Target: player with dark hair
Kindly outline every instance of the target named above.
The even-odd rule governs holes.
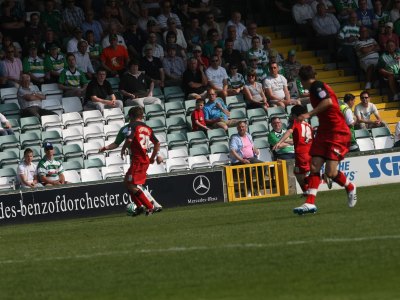
[[[303,86],[310,91],[310,99],[313,109],[309,112],[304,113],[297,117],[297,121],[301,122],[314,116],[318,116],[319,124],[316,135],[310,150],[311,159],[310,174],[308,178],[308,194],[305,203],[298,207],[294,208],[294,213],[301,215],[307,213],[314,213],[318,210],[315,204],[315,200],[319,185],[321,181],[320,174],[321,168],[325,162],[325,174],[335,182],[341,186],[345,187],[348,197],[348,207],[354,207],[357,201],[356,186],[347,179],[344,173],[338,170],[339,161],[343,160],[348,151],[351,138],[350,132],[339,106],[339,102],[332,88],[325,83],[316,80],[313,66],[302,66],[299,71],[299,77]]]
[[[160,148],[160,144],[154,134],[152,129],[142,122],[144,114],[143,108],[138,106],[132,108],[129,112],[129,116],[132,122],[130,124],[130,134],[126,139],[121,151],[121,158],[124,158],[125,150],[129,147],[131,151],[131,165],[125,176],[125,183],[128,189],[130,195],[135,205],[139,208],[143,205],[147,208],[146,215],[154,214],[155,208],[143,192],[138,186],[144,184],[146,180],[146,174],[149,164],[153,164]],[[150,143],[150,142],[150,140],[154,145],[150,159],[146,153]]]
[[[291,113],[290,120],[287,130],[281,138],[278,143],[274,145],[273,150],[279,149],[288,137],[293,136],[293,143],[295,151],[295,164],[294,173],[297,180],[304,194],[308,188],[306,178],[309,174],[310,168],[311,157],[309,154],[313,139],[313,133],[310,124],[305,121],[299,121],[295,118],[307,112],[307,110],[304,106],[300,105],[296,105],[292,107]]]

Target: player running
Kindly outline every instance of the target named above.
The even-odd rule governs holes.
[[[130,122],[122,127],[120,129],[115,139],[111,144],[104,146],[99,149],[100,154],[101,153],[108,150],[112,150],[118,148],[125,140],[130,134],[130,127],[135,121],[131,119],[130,118]],[[155,211],[158,212],[162,210],[162,206],[157,202],[147,189],[143,186],[138,186],[145,194],[150,201],[155,207]],[[143,206],[139,207],[135,207],[134,211],[128,213],[131,214],[129,215],[135,216],[140,214],[145,211]],[[157,156],[156,160],[158,164],[162,163],[163,162],[163,158],[161,156]],[[128,111],[128,116],[131,116],[133,111],[133,107]]]
[[[315,200],[320,182],[320,169],[325,162],[325,174],[335,182],[341,186],[345,187],[348,197],[348,207],[354,207],[357,201],[356,186],[347,179],[344,173],[338,170],[339,161],[343,160],[348,151],[351,137],[350,131],[340,110],[338,100],[334,92],[331,87],[324,83],[315,79],[316,74],[312,66],[302,66],[299,71],[299,75],[302,85],[310,91],[310,99],[313,109],[309,112],[300,115],[297,119],[300,122],[313,116],[318,116],[319,124],[315,138],[310,150],[311,159],[310,174],[308,178],[308,194],[305,203],[298,207],[294,208],[294,213],[301,215],[307,213],[314,213],[318,210],[315,204]]]
[[[311,157],[309,153],[312,143],[313,138],[313,134],[311,126],[305,120],[301,121],[296,120],[297,117],[307,112],[307,110],[304,106],[300,105],[296,105],[292,107],[289,124],[287,130],[281,138],[278,143],[274,145],[273,150],[278,150],[288,137],[289,138],[291,134],[293,137],[293,143],[295,151],[295,164],[294,173],[297,180],[304,194],[308,191],[308,186],[306,178],[310,171],[310,167]]]
[[[139,208],[143,205],[147,208],[146,215],[150,215],[155,212],[155,208],[143,191],[137,186],[145,184],[146,178],[146,174],[149,164],[155,163],[154,162],[160,147],[160,143],[155,136],[152,129],[142,122],[144,115],[143,108],[139,107],[133,107],[129,112],[129,116],[131,120],[130,126],[130,134],[126,139],[121,151],[121,158],[123,158],[126,150],[129,147],[131,151],[131,165],[125,176],[125,183],[129,193],[135,205]],[[150,142],[150,140],[154,145],[150,159],[146,153],[150,143]]]

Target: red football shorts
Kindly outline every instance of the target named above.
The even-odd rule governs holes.
[[[294,174],[305,174],[309,172],[310,171],[311,155],[310,157],[309,153],[296,153],[295,158],[295,163]]]
[[[139,185],[144,184],[146,180],[146,175],[149,164],[147,163],[133,163],[128,170],[126,174],[127,182],[132,184]]]
[[[349,149],[351,137],[350,131],[349,133],[333,133],[325,134],[317,131],[317,133],[310,150],[310,156],[317,156],[322,157],[328,160],[339,161],[343,160]]]

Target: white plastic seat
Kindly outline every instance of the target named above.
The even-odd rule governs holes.
[[[228,154],[224,153],[218,153],[214,154],[210,154],[209,156],[209,160],[212,167],[217,166],[224,165],[228,165],[230,164],[230,160]]]
[[[92,126],[83,127],[83,135],[85,142],[88,142],[92,140],[101,142],[102,140],[104,143],[104,133],[103,129],[96,125],[90,125]]]
[[[83,146],[84,152],[84,154],[86,158],[90,158],[91,156],[92,155],[97,154],[99,153],[99,149],[104,146],[104,140],[103,143],[102,143],[98,141],[90,141],[86,143],[84,143],[84,148]]]
[[[124,176],[124,172],[123,165],[119,166],[114,165],[112,166],[101,167],[101,172],[104,180],[106,180],[110,178],[120,177]]]
[[[202,155],[198,155],[200,156],[189,157],[188,160],[189,167],[190,169],[203,168],[210,168],[211,166],[209,161],[206,156]]]
[[[111,109],[104,109],[103,114],[104,119],[107,124],[114,123],[120,121],[125,122],[125,119],[122,111],[118,108],[113,108]]]
[[[185,149],[179,148],[181,149],[177,149],[169,150],[168,153],[168,159],[179,158],[183,158],[187,159],[188,155],[188,153],[187,149]]]
[[[112,155],[114,156],[110,156],[106,157],[106,166],[113,166],[118,165],[116,166],[121,166],[125,164],[125,159],[122,159],[120,155]]]
[[[103,116],[99,110],[91,110],[89,111],[83,111],[82,116],[83,114],[83,121],[85,126],[88,126],[88,124],[92,124],[93,123],[97,125],[99,123],[100,123],[104,124],[104,120]]]
[[[72,127],[70,128],[64,129],[62,132],[63,140],[64,144],[68,144],[75,143],[75,142],[80,143],[83,148],[83,127]]]
[[[62,122],[60,116],[56,115],[45,115],[41,117],[41,121],[42,127],[45,131],[52,127],[59,128],[61,128],[62,124]]]
[[[105,139],[108,140],[112,140],[116,137],[118,133],[121,128],[122,127],[117,124],[116,124],[112,123],[114,124],[105,125],[104,128]]]
[[[375,147],[375,150],[392,148],[394,144],[393,138],[390,136],[380,136],[378,137],[374,137],[373,139]]]
[[[79,183],[81,182],[81,178],[77,170],[67,170],[63,172],[65,179],[68,183]]]
[[[44,95],[48,96],[49,95],[62,95],[63,93],[64,92],[60,89],[59,88],[57,83],[49,83],[47,84],[42,84],[41,87],[41,91]]]
[[[374,150],[375,148],[374,143],[372,139],[368,137],[364,138],[360,138],[356,139],[356,141],[359,147],[360,151],[365,151]]]
[[[153,175],[162,174],[166,173],[166,169],[164,164],[162,163],[160,164],[154,163],[150,165],[147,171],[148,176],[149,175]]]
[[[82,112],[83,110],[83,109],[81,101],[79,97],[63,97],[62,99],[62,103],[63,109],[65,113],[76,112]]]
[[[62,114],[62,122],[64,127],[67,128],[74,125],[78,125],[83,126],[84,123],[81,115],[77,112],[69,112],[71,113],[66,113]]]
[[[81,169],[80,173],[82,182],[99,181],[103,180],[102,175],[99,169],[95,168],[91,168],[89,169]]]
[[[183,170],[189,170],[189,166],[187,161],[184,158],[180,157],[176,157],[178,158],[170,158],[166,160],[166,168],[168,173],[171,172]]]
[[[54,98],[47,98],[43,100],[42,101],[42,108],[45,109],[46,109],[54,112],[58,114],[56,115],[60,115],[64,112],[63,107],[60,101],[60,99]]]
[[[258,159],[264,162],[273,161],[272,154],[269,148],[262,148],[258,150],[260,151],[260,153],[258,158],[260,158]]]
[[[16,100],[17,98],[17,88],[13,87],[9,87],[11,88],[1,88],[0,91],[0,96],[3,103],[7,103],[11,101],[9,100]]]

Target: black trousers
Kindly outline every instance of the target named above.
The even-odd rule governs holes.
[[[20,110],[21,117],[27,117],[34,116],[40,119],[41,116],[46,115],[55,115],[56,113],[52,111],[44,109],[38,106],[33,106],[31,107],[30,107],[23,109]]]

